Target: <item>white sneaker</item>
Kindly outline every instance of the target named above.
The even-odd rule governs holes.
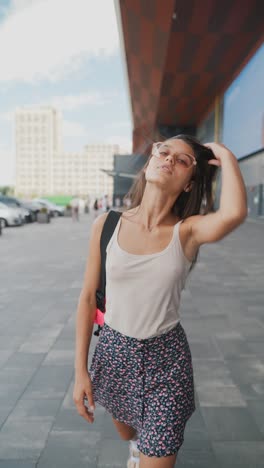
[[[130,440],[129,442],[129,446],[130,456],[127,462],[127,468],[139,468],[139,460],[140,452],[137,447],[137,441],[135,440]]]

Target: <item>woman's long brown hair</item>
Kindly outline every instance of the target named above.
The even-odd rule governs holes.
[[[213,188],[213,183],[217,175],[217,166],[208,164],[207,161],[211,159],[216,159],[212,150],[201,144],[195,137],[187,135],[181,134],[165,140],[180,139],[187,143],[193,150],[197,162],[196,169],[192,178],[193,182],[192,190],[188,192],[183,191],[174,202],[171,212],[183,220],[191,216],[199,214],[207,214],[212,211],[214,211]],[[151,155],[150,155],[146,163],[140,171],[125,198],[129,198],[131,202],[130,209],[139,206],[142,200],[146,184],[145,173],[144,171],[148,165]],[[190,266],[191,271],[197,261],[199,251],[198,251]]]

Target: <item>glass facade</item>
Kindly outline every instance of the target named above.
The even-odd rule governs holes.
[[[224,94],[222,141],[239,158],[259,150],[264,147],[264,43],[258,50],[246,66]]]
[[[236,156],[240,160],[239,164],[246,187],[248,203],[248,216],[255,217],[264,216],[264,43],[262,45],[226,91],[219,102],[219,127],[218,132],[220,142],[224,143]],[[197,136],[202,142],[215,140],[214,132],[216,115],[214,111],[211,111],[197,129]],[[215,209],[219,207],[221,187],[221,172],[220,170],[216,185],[215,196]]]

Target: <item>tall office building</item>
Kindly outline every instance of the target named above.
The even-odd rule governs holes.
[[[23,194],[23,196],[42,195],[47,195],[53,193],[54,186],[53,177],[53,161],[55,152],[62,152],[61,141],[62,141],[61,132],[61,115],[57,110],[51,107],[38,107],[36,108],[20,108],[16,110],[15,122],[16,160],[16,178],[15,191],[16,195]]]
[[[88,176],[87,183],[91,193],[95,196],[99,196],[103,194],[108,194],[111,198],[113,194],[113,178],[108,175],[101,170],[109,171],[113,170],[114,164],[114,155],[119,154],[120,150],[118,145],[110,144],[89,144],[84,147],[84,154],[86,155],[87,165],[87,172]]]
[[[41,196],[62,194],[99,197],[107,193],[111,198],[113,194],[113,179],[101,170],[113,170],[114,155],[119,153],[119,146],[111,144],[98,144],[88,145],[80,152],[66,152],[62,151],[61,115],[57,110],[51,107],[37,107],[35,108],[23,108],[17,109],[15,118],[16,146],[16,180],[15,193],[24,197]]]
[[[89,195],[93,197],[99,197],[107,193],[111,199],[113,192],[113,179],[101,170],[113,170],[114,155],[119,153],[119,146],[108,144],[93,144],[85,146],[82,152],[69,153],[63,152],[54,154],[54,159],[53,168],[54,166],[53,177],[54,187],[53,194],[85,195]]]

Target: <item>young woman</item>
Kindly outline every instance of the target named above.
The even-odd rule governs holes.
[[[247,215],[246,191],[236,157],[224,145],[213,143],[201,145],[194,137],[179,135],[162,143],[154,144],[150,156],[129,194],[132,203],[129,209],[122,214],[107,248],[106,275],[106,305],[105,322],[96,346],[89,372],[87,368],[87,357],[93,329],[93,320],[96,307],[95,292],[99,284],[100,262],[100,236],[107,214],[103,214],[93,223],[83,287],[80,296],[77,313],[76,336],[75,384],[73,396],[78,412],[91,424],[94,420],[94,402],[101,404],[111,414],[116,428],[122,439],[130,441],[130,458],[126,466],[145,468],[172,468],[175,464],[177,454],[183,442],[185,425],[195,410],[192,358],[187,338],[178,313],[181,291],[184,287],[187,276],[195,264],[200,246],[207,243],[217,242],[242,223]],[[222,170],[222,184],[219,210],[213,212],[212,184],[219,166]],[[87,396],[89,409],[84,403]]]

